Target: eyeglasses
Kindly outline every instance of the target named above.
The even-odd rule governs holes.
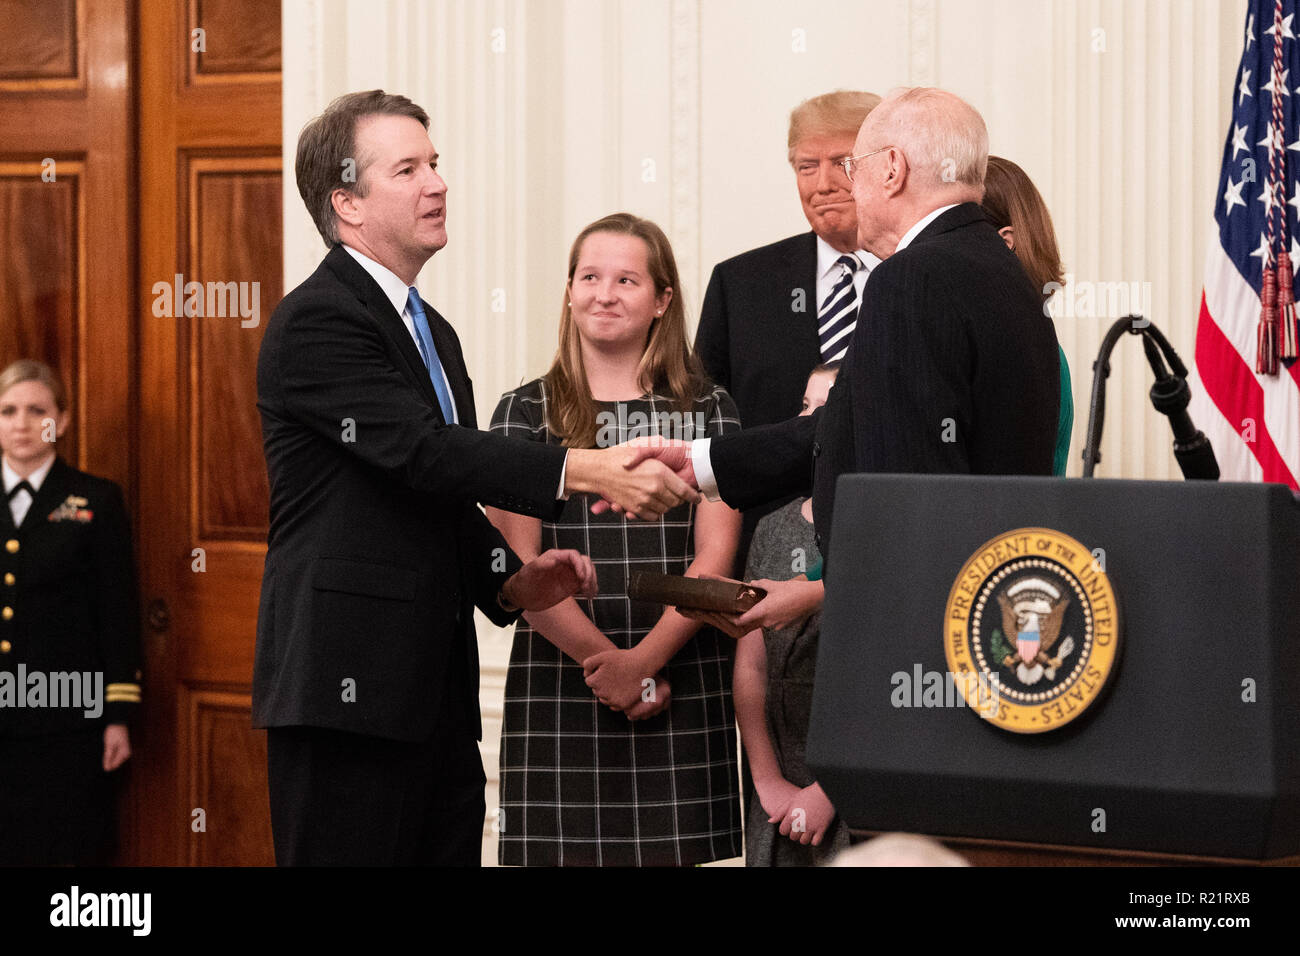
[[[843,168],[846,176],[851,183],[853,180],[853,169],[863,160],[884,151],[895,147],[888,145],[875,150],[855,157],[846,157],[838,162]]]

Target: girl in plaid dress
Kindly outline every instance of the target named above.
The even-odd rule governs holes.
[[[719,501],[681,505],[653,523],[589,512],[594,496],[574,495],[554,522],[488,509],[489,516],[524,561],[550,547],[572,547],[592,556],[601,589],[596,599],[568,600],[545,612],[528,612],[517,626],[507,678],[500,758],[501,804],[500,862],[509,865],[688,865],[740,855],[741,828],[731,675],[734,641],[670,608],[628,600],[625,583],[632,569],[694,575],[731,573],[741,517]],[[609,446],[649,433],[684,439],[720,435],[740,428],[728,393],[705,382],[687,343],[680,282],[669,242],[656,224],[618,213],[586,226],[571,247],[558,354],[548,374],[503,395],[492,420],[492,430],[514,437],[584,448]]]

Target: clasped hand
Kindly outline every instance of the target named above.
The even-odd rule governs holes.
[[[671,692],[668,682],[660,675],[650,676],[650,667],[636,647],[629,649],[612,649],[592,655],[583,661],[585,681],[600,702],[615,711],[625,713],[629,720],[640,720],[657,715],[669,705]]]
[[[632,440],[614,449],[622,456],[622,467],[627,474],[606,479],[607,485],[598,490],[603,499],[591,505],[592,514],[599,514],[609,511],[634,517],[654,517],[683,502],[697,503],[700,499],[699,487],[691,460],[689,442],[652,436]],[[634,485],[632,496],[622,490],[622,485]]]

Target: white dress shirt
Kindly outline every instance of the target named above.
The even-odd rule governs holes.
[[[384,266],[343,243],[343,247],[376,282],[399,314],[408,332],[419,350],[420,344],[408,306],[408,288],[402,279]],[[453,422],[459,425],[459,414],[455,404],[455,400],[444,368],[442,375],[452,407]],[[565,477],[567,469],[567,452],[562,466],[557,499],[565,498],[564,492]]]
[[[699,489],[709,500],[716,501],[721,500],[709,453],[710,438],[694,440],[691,445],[691,460]],[[939,216],[959,204],[949,204],[935,209],[919,220],[903,235],[893,252],[897,253],[907,247],[921,231]],[[864,250],[855,253],[866,268],[859,270],[855,276],[855,284],[859,276],[862,284],[857,285],[859,301],[868,275],[881,260]],[[818,288],[819,304],[829,292],[830,285],[823,294],[822,287],[824,271],[823,249],[828,250],[835,257],[830,260],[832,265],[840,255],[818,236]]]
[[[15,526],[21,526],[33,500],[32,496],[24,489],[7,501]],[[3,488],[6,496],[22,479],[10,466],[7,460],[1,460],[0,473],[3,477]],[[26,480],[33,489],[39,491],[55,460],[53,454],[46,463],[31,473]]]
[[[386,267],[345,244],[344,248],[378,284],[398,314],[419,351],[421,347],[408,306],[408,298],[409,288],[403,280]],[[450,385],[444,368],[441,372],[451,406],[453,423],[459,423],[459,415]]]
[[[816,240],[817,253],[816,294],[816,308],[819,312],[822,306],[841,277],[843,267],[838,263],[843,254],[835,249],[821,237],[817,235]],[[882,261],[866,250],[857,250],[848,254],[857,258],[861,267],[855,271],[854,282],[857,300],[860,304],[864,287],[871,270]]]

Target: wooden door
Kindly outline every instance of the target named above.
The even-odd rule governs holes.
[[[131,413],[131,258],[128,237],[132,156],[130,140],[130,46],[127,25],[127,0],[69,0],[42,4],[38,16],[24,0],[0,0],[0,237],[0,368],[19,358],[37,358],[58,370],[68,387],[73,421],[57,450],[69,462],[130,487],[134,423]]]
[[[146,655],[148,760],[137,767],[133,862],[156,864],[272,864],[264,733],[250,729],[250,691],[258,594],[265,548],[268,490],[255,392],[255,361],[266,321],[282,295],[280,3],[261,0],[155,0],[138,5],[139,144],[138,399],[138,519],[144,604],[150,629]]]
[[[72,422],[56,451],[70,464],[117,481],[133,501],[136,425],[132,355],[135,341],[132,225],[134,154],[131,138],[133,68],[129,0],[50,0],[38,5],[22,0],[0,0],[0,257],[0,368],[21,357],[41,360],[57,370],[67,386]],[[133,791],[120,807],[123,821],[133,818]]]

